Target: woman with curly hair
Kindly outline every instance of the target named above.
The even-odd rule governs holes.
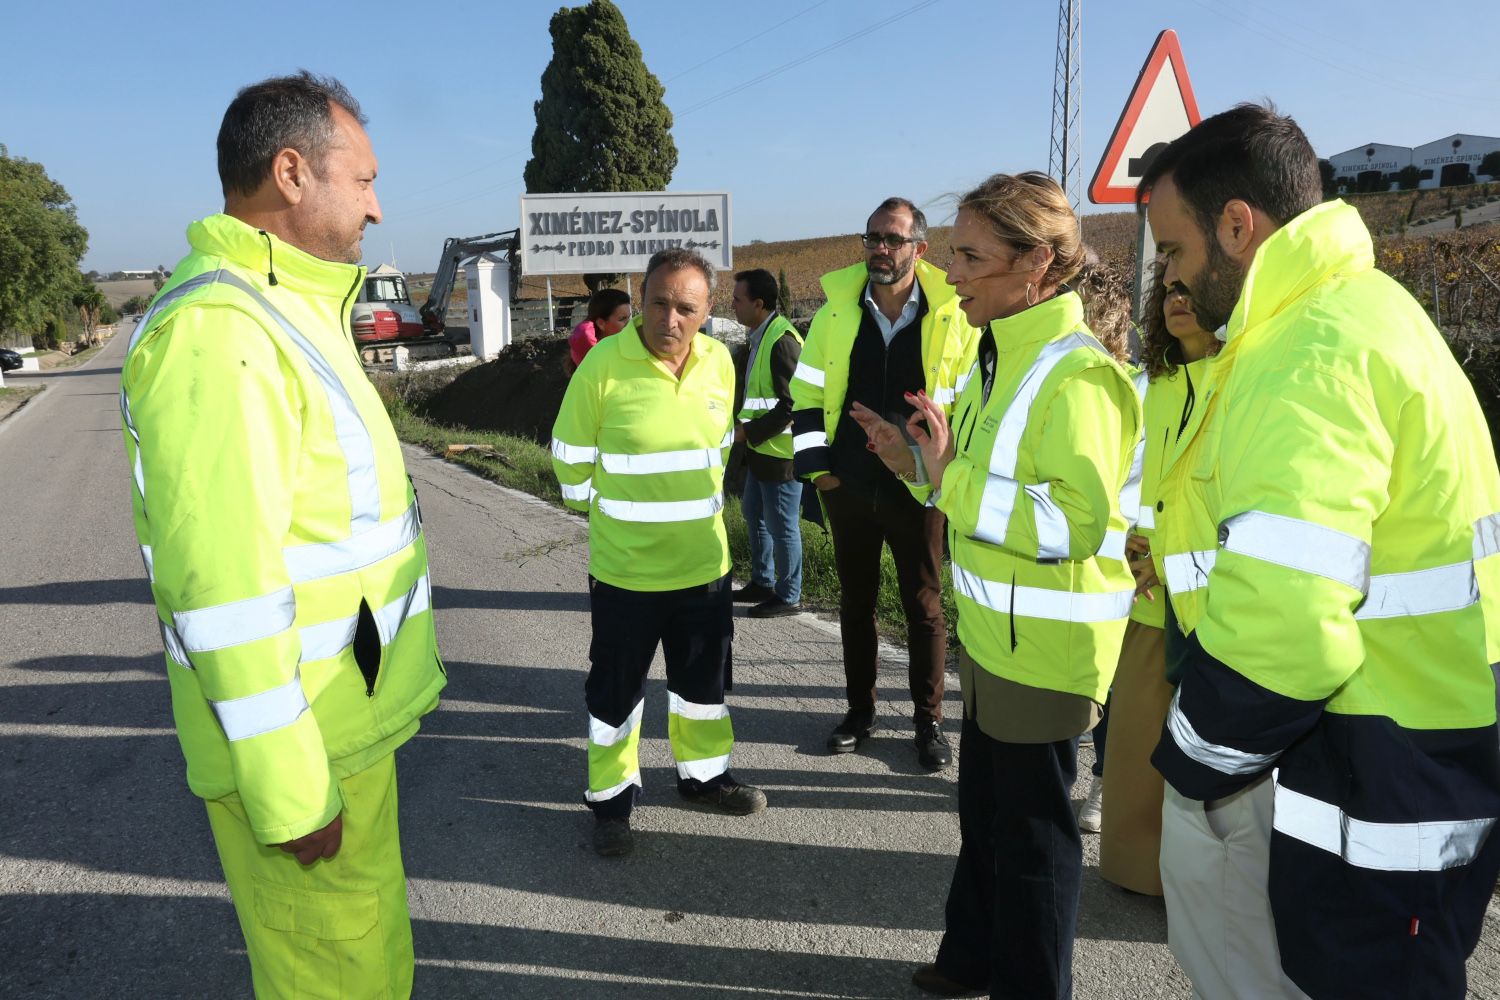
[[[1161,732],[1174,689],[1168,674],[1166,648],[1168,604],[1150,546],[1157,510],[1157,486],[1163,468],[1197,401],[1210,359],[1220,346],[1213,334],[1200,328],[1183,288],[1164,283],[1162,266],[1158,265],[1144,306],[1140,381],[1145,379],[1142,469],[1139,514],[1130,514],[1137,526],[1126,541],[1139,592],[1125,633],[1109,704],[1109,732],[1102,748],[1103,768],[1109,777],[1109,791],[1102,808],[1100,874],[1107,881],[1137,893],[1163,895],[1159,864],[1164,780],[1149,761]]]

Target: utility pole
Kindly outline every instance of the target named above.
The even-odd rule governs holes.
[[[1059,0],[1059,15],[1056,48],[1049,171],[1062,187],[1076,216],[1081,210],[1083,190],[1081,163],[1081,16],[1082,0]]]

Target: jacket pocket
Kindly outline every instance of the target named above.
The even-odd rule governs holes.
[[[388,996],[389,974],[386,939],[380,925],[379,895],[375,890],[327,892],[280,885],[257,877],[253,885],[256,931],[265,945],[258,949],[268,979],[285,985],[288,994],[311,1000],[345,1000]]]
[[[377,624],[367,601],[361,599],[357,624],[352,646],[356,663],[365,681],[368,696],[373,696],[381,664],[382,645]]]
[[[363,938],[375,927],[379,919],[379,900],[377,891],[327,892],[283,886],[258,877],[254,881],[255,913],[262,926],[276,932],[302,935],[322,941],[348,941]]]

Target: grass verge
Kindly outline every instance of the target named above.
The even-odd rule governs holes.
[[[423,418],[393,384],[376,381],[399,438],[471,470],[491,481],[538,497],[566,511],[553,471],[550,452],[529,439],[504,434],[440,425]],[[816,610],[837,611],[841,589],[836,572],[831,536],[822,528],[802,520],[803,550],[803,603]],[[887,548],[882,554],[881,583],[877,603],[877,625],[884,636],[904,642],[906,629],[893,561]],[[728,496],[723,512],[736,579],[749,580],[749,547],[747,531],[738,497]],[[951,634],[957,619],[949,568],[945,561],[942,573],[942,602]],[[481,444],[493,448],[500,458],[474,450],[447,456],[447,447],[453,444]]]
[[[49,367],[52,369],[63,369],[72,368],[80,365],[94,356],[101,350],[104,344],[100,344],[86,349],[76,354],[68,356],[59,360]]]
[[[32,386],[0,388],[0,421],[17,411],[46,388],[41,385]]]

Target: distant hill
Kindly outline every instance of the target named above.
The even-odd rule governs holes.
[[[104,295],[109,304],[117,309],[131,298],[140,295],[151,297],[155,291],[154,279],[127,279],[114,281],[96,281],[96,286]]]

